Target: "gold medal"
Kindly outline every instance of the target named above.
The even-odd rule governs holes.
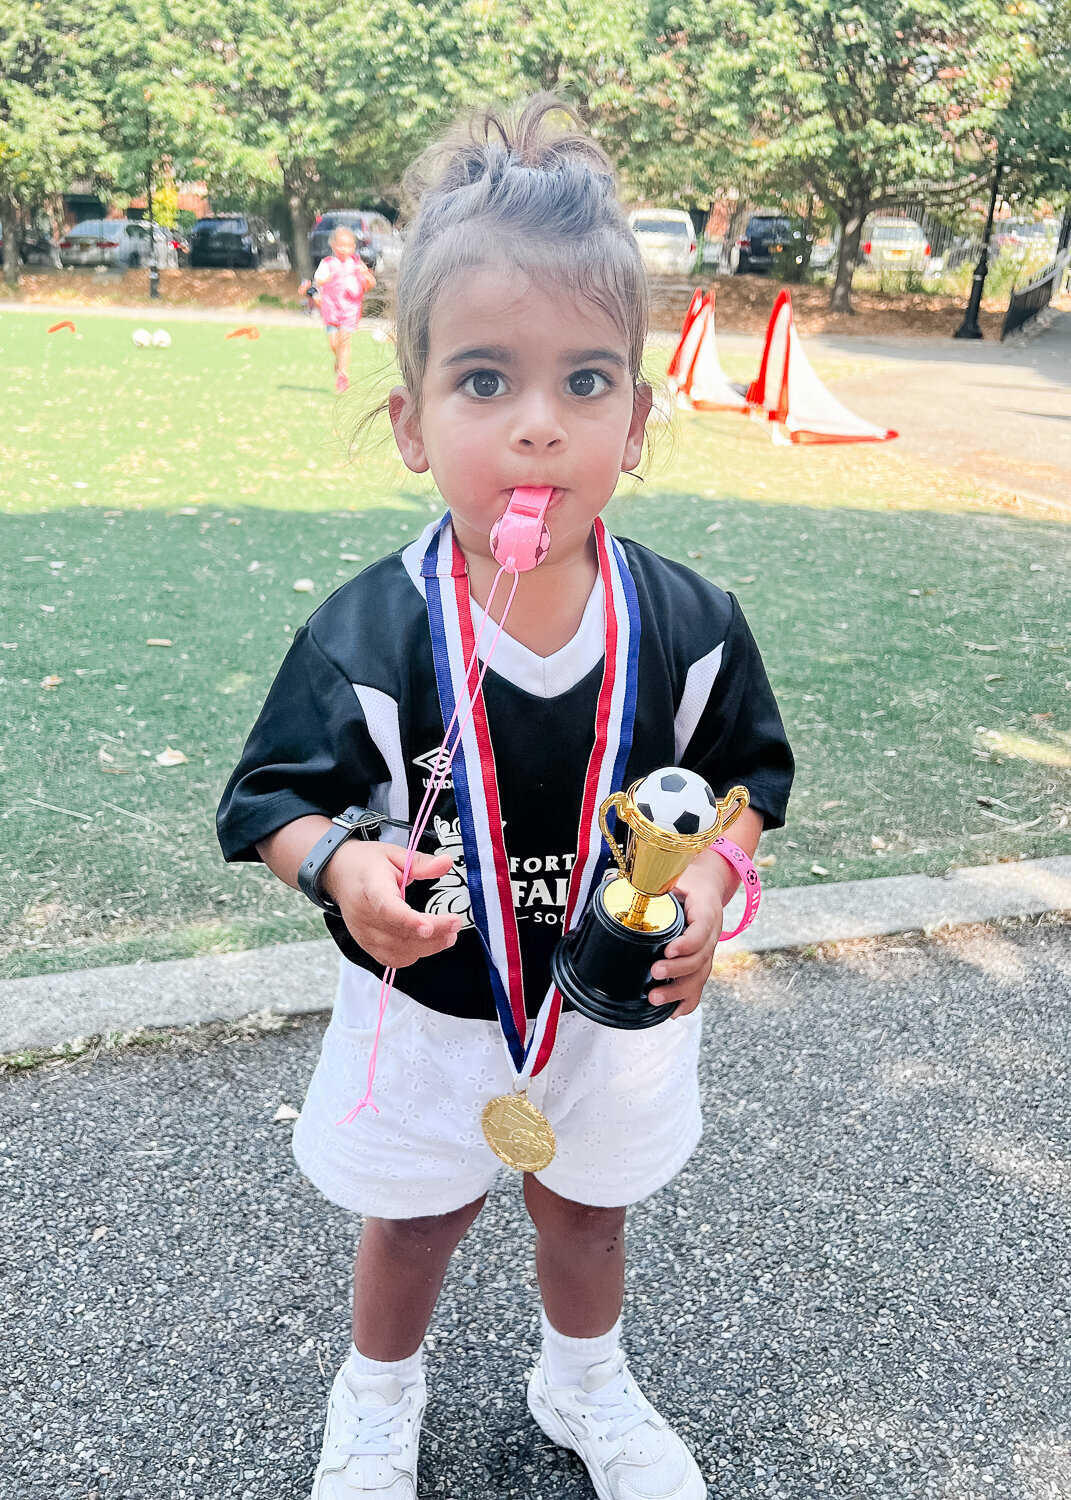
[[[524,1092],[495,1097],[485,1106],[482,1116],[482,1129],[488,1144],[498,1157],[509,1166],[524,1172],[536,1172],[547,1167],[555,1156],[556,1142],[551,1123],[528,1099]]]

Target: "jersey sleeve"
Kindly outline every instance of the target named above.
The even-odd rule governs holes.
[[[258,861],[256,844],[289,822],[312,813],[333,817],[352,804],[367,805],[372,787],[391,779],[386,765],[369,732],[358,697],[345,672],[324,652],[307,625],[297,635],[278,673],[224,793],[217,814],[217,833],[226,862]]]
[[[732,609],[716,674],[705,705],[681,758],[681,764],[705,777],[717,796],[723,796],[732,785],[743,784],[750,794],[750,805],[763,814],[766,830],[783,826],[794,773],[794,760],[775,699],[757,645],[735,598],[730,595]]]

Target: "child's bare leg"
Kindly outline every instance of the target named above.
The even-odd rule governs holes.
[[[451,1254],[477,1216],[485,1200],[481,1198],[446,1215],[400,1220],[366,1219],[356,1257],[354,1279],[353,1343],[366,1358],[387,1363],[409,1358],[420,1346],[440,1291]]]
[[[350,358],[351,337],[349,333],[339,332],[336,353],[336,374],[347,375]]]
[[[537,1230],[536,1267],[546,1316],[555,1330],[569,1338],[597,1338],[612,1329],[621,1314],[624,1288],[626,1208],[595,1208],[572,1202],[552,1192],[531,1175],[524,1176],[525,1203]]]
[[[340,335],[336,328],[330,327],[327,330],[329,345],[333,353],[336,373],[338,372],[339,348]]]

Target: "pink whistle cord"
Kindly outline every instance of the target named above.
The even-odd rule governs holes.
[[[519,583],[519,573],[515,573],[506,603],[474,686],[469,686],[472,669],[477,664],[480,641],[491,612],[491,606],[499,583],[507,568],[501,566],[494,578],[484,609],[483,615],[465,671],[465,679],[467,706],[463,717],[459,718],[462,702],[457,702],[438,751],[429,782],[412,827],[399,887],[403,894],[409,880],[417,845],[430,819],[435,801],[445,783],[465,730],[472,715],[494,652],[502,633]],[[397,970],[389,967],[382,977],[376,1030],[370,1055],[365,1096],[337,1123],[341,1125],[353,1123],[366,1106],[379,1113],[372,1095],[380,1036],[387,1006],[396,981]]]

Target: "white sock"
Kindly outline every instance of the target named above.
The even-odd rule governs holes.
[[[398,1379],[403,1388],[415,1382],[421,1376],[423,1351],[424,1347],[422,1342],[416,1352],[407,1358],[397,1361],[377,1361],[364,1356],[353,1344],[345,1368],[347,1375],[362,1378],[391,1375]]]
[[[562,1335],[550,1324],[544,1311],[542,1315],[542,1362],[549,1384],[556,1387],[579,1386],[588,1370],[594,1365],[611,1358],[619,1347],[622,1324],[620,1317],[608,1333],[592,1338],[575,1338]]]

